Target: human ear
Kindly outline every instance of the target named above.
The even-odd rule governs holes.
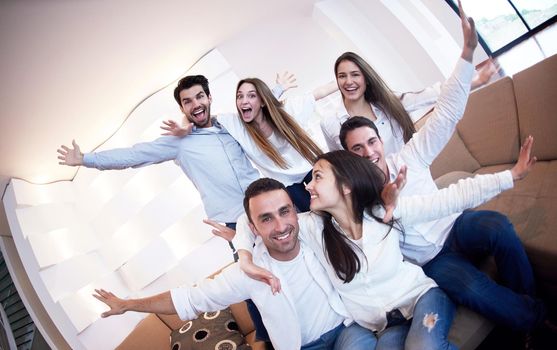
[[[347,187],[349,186],[343,185],[342,186],[343,195],[347,195],[351,193],[351,188]]]

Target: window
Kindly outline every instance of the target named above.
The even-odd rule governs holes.
[[[495,56],[509,49],[557,20],[557,0],[462,0],[463,6],[467,14],[474,18],[482,46],[491,55]],[[453,9],[458,12],[457,0],[446,0]]]

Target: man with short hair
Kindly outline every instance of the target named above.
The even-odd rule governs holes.
[[[499,213],[491,211],[469,211],[405,228],[403,239],[399,244],[406,259],[422,267],[425,273],[434,280],[454,301],[471,309],[498,323],[516,330],[529,331],[542,324],[546,314],[543,302],[535,297],[535,287],[532,269],[523,246],[508,218]],[[446,106],[438,107],[426,123],[399,152],[385,156],[382,142],[375,125],[371,120],[361,117],[350,118],[342,125],[340,136],[343,147],[347,150],[369,159],[385,173],[387,181],[394,179],[402,166],[407,165],[407,184],[401,191],[401,196],[422,195],[438,191],[429,169],[430,165],[447,143],[463,113],[467,96],[454,95],[445,101],[441,99],[441,103],[459,101],[463,104],[459,113],[449,116],[445,115]],[[477,268],[473,263],[479,256],[494,256],[502,285],[498,284]],[[531,148],[534,139],[527,137],[522,149]],[[468,90],[465,84],[460,90],[462,94]],[[530,162],[535,162],[535,156]]]
[[[252,183],[246,191],[244,203],[251,228],[257,237],[253,253],[254,262],[275,274],[282,282],[282,293],[274,294],[266,283],[252,279],[242,272],[237,263],[225,268],[214,280],[206,279],[196,286],[175,289],[147,298],[123,300],[100,288],[94,296],[109,306],[110,310],[101,315],[105,317],[131,311],[171,314],[176,313],[185,321],[203,312],[215,311],[248,298],[252,299],[260,311],[274,348],[278,350],[302,349],[306,350],[329,349],[374,349],[376,342],[375,334],[352,322],[338,294],[331,284],[326,272],[313,253],[298,237],[299,228],[296,210],[283,184],[273,179],[263,178]]]
[[[210,219],[233,226],[239,216],[243,213],[242,202],[244,192],[250,183],[259,177],[259,173],[250,163],[240,145],[217,120],[210,112],[212,99],[207,79],[201,75],[182,77],[174,91],[174,97],[186,119],[190,122],[191,135],[185,138],[170,136],[162,136],[151,142],[138,143],[131,147],[108,150],[94,153],[81,153],[79,146],[72,140],[73,148],[62,146],[58,150],[61,165],[82,166],[103,170],[145,166],[173,160],[180,166],[199,192],[206,212]]]

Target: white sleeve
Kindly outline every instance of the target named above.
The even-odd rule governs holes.
[[[512,188],[514,184],[510,170],[505,171],[493,174],[477,175],[473,178],[462,179],[446,188],[440,190],[430,195],[418,195],[401,197],[395,210],[394,216],[401,219],[403,226],[439,219],[451,214],[457,213],[469,208],[472,208],[484,203],[505,190]]]
[[[415,122],[420,119],[423,115],[435,106],[441,92],[441,83],[437,82],[431,86],[417,92],[411,92],[399,93],[399,98],[403,106],[410,116],[413,122]]]
[[[316,102],[314,96],[310,91],[302,95],[290,97],[286,99],[284,106],[285,111],[289,114],[302,126],[306,125],[311,118],[315,111],[315,106]]]
[[[183,320],[190,320],[196,318],[199,313],[221,310],[231,305],[250,298],[249,290],[252,282],[244,273],[240,271],[238,264],[233,264],[221,272],[213,279],[205,279],[196,286],[177,288],[170,290],[172,301],[179,317]]]
[[[419,161],[422,166],[430,166],[433,161],[444,148],[452,136],[457,124],[463,116],[467,101],[470,89],[470,83],[474,72],[474,68],[472,64],[460,58],[450,78],[443,85],[442,91],[432,114],[421,129],[416,132],[411,139],[396,156],[401,158],[403,163],[409,164],[414,164]]]
[[[245,213],[238,218],[236,226],[236,233],[234,237],[232,242],[236,250],[242,249],[251,252],[253,251],[253,247],[255,240],[255,234],[251,230],[248,223],[248,219]]]

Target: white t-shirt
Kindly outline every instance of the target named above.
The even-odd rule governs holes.
[[[319,338],[320,336],[334,328],[343,322],[344,318],[333,310],[331,307],[323,307],[328,304],[328,299],[325,293],[313,279],[304,260],[304,249],[301,249],[297,257],[290,261],[274,261],[286,282],[282,285],[288,287],[290,294],[294,301],[295,308],[298,312],[299,324],[300,323],[302,344],[307,344]]]

